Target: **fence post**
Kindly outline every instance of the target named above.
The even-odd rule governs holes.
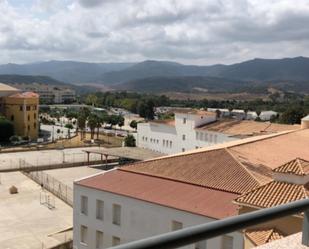
[[[306,210],[304,213],[303,225],[302,236],[302,244],[306,246],[309,246],[309,210]]]

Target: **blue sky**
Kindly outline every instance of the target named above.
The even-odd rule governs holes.
[[[170,60],[190,64],[232,63],[254,58],[276,58],[302,56],[309,56],[309,0],[189,0],[40,0],[0,0],[0,11],[5,14],[0,15],[0,46],[1,52],[0,63],[23,63],[47,60],[75,60],[101,62],[138,61],[149,59]]]

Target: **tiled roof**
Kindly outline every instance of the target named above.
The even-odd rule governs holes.
[[[32,92],[25,92],[21,93],[17,93],[9,96],[9,98],[37,98],[40,96],[36,93]]]
[[[237,205],[233,204],[232,201],[237,195],[232,193],[225,192],[194,185],[156,177],[148,176],[124,171],[117,169],[97,175],[75,182],[75,184],[120,195],[177,209],[192,213],[217,219],[221,219],[230,216],[237,215]]]
[[[308,175],[309,173],[309,161],[307,161],[303,159],[297,158],[279,167],[274,169],[273,171],[279,173],[287,173],[294,174],[302,176]]]
[[[197,153],[188,154],[157,159],[137,163],[123,167],[119,170],[133,172],[165,178],[198,185],[220,190],[241,194],[246,192],[261,185],[257,178],[240,163],[225,149],[215,150]]]
[[[276,229],[272,228],[266,229],[268,228],[263,228],[259,229],[249,229],[245,231],[245,235],[257,246],[259,246],[269,242],[283,238],[284,236],[281,232]]]
[[[300,125],[288,125],[278,124],[266,122],[259,122],[246,120],[225,119],[218,121],[198,127],[197,130],[207,130],[226,134],[236,136],[251,136],[279,132],[289,130],[293,130],[300,129]]]
[[[263,139],[259,139],[259,137],[255,137],[255,141],[250,142],[246,142],[246,140],[240,140],[238,146],[237,144],[229,146],[229,150],[237,159],[243,163],[247,162],[258,166],[260,165],[264,165],[272,169],[276,168],[281,165],[296,158],[302,158],[305,160],[309,160],[309,129],[301,129],[298,130],[277,135],[276,134],[268,135],[271,137],[264,137]],[[254,138],[250,138],[250,139],[254,140]]]
[[[276,206],[303,199],[308,198],[308,191],[307,186],[289,183],[276,181],[272,181],[251,191],[246,193],[235,199],[235,202],[241,205],[245,205],[252,206],[260,208],[267,208]]]

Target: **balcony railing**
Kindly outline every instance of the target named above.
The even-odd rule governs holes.
[[[260,210],[236,216],[204,224],[186,228],[176,231],[151,237],[121,245],[111,248],[116,249],[163,249],[176,248],[192,244],[202,240],[206,240],[229,233],[266,222],[279,218],[304,212],[302,239],[302,244],[309,247],[309,199],[305,199],[270,208]]]

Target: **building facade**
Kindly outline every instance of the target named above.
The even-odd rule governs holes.
[[[38,132],[39,128],[38,117],[39,95],[35,93],[31,92],[25,92],[23,93],[15,93],[15,94],[0,98],[1,106],[1,112],[7,119],[13,123],[16,135],[21,136],[27,136],[31,140],[38,138]]]
[[[113,170],[117,172],[106,172],[105,176],[99,175],[85,179],[89,183],[84,184],[83,181],[74,184],[74,212],[73,216],[74,230],[73,243],[75,249],[102,249],[164,233],[165,233],[191,226],[211,222],[217,218],[209,217],[205,214],[212,215],[215,213],[206,208],[202,210],[193,209],[197,202],[189,204],[185,207],[180,204],[176,209],[174,201],[168,200],[173,191],[174,196],[174,200],[187,198],[190,195],[196,195],[195,201],[202,196],[208,201],[211,196],[220,198],[222,193],[218,190],[213,193],[208,188],[204,194],[203,189],[199,187],[191,186],[187,190],[187,186],[183,187],[183,183],[176,183],[172,181],[146,177],[138,174],[126,173],[117,170]],[[194,249],[243,249],[243,242],[242,233],[236,232],[212,239],[181,248]],[[111,189],[107,190],[108,186],[99,187],[99,186],[94,187],[96,180],[110,179],[106,181],[119,179],[117,175],[121,177],[125,177],[130,184],[133,184],[132,176],[134,181],[138,181],[138,188],[144,184],[144,195],[149,197],[143,198],[141,194],[136,192],[134,198],[131,189],[126,193],[127,183],[117,190],[110,185]],[[151,194],[153,187],[157,189],[159,184],[162,187],[170,187],[166,194],[169,198],[157,198],[162,192]],[[220,207],[223,209],[235,208],[229,205],[229,207]],[[231,194],[227,196],[230,198],[235,195]],[[176,190],[169,190],[174,186]],[[183,196],[179,196],[182,189]],[[188,200],[186,201],[193,201],[192,197]]]
[[[221,133],[204,130],[197,131],[198,126],[199,127],[216,121],[216,114],[210,112],[193,110],[186,112],[175,112],[175,120],[162,121],[151,121],[147,123],[138,123],[137,130],[137,146],[140,147],[149,149],[167,154],[172,154],[186,151],[211,145],[228,141],[236,140],[230,136]]]

